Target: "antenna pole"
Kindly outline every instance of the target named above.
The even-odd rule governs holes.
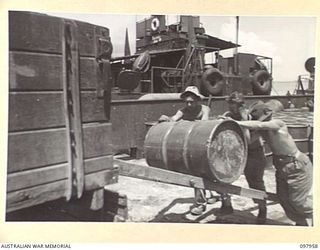
[[[238,48],[237,44],[238,46],[239,30],[239,16],[236,16],[236,46],[234,50],[234,58],[235,62],[234,60],[235,65],[234,72],[237,76],[239,72],[238,53]]]

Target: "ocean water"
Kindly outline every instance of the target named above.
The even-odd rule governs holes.
[[[298,81],[273,81],[272,84],[273,85],[272,88],[271,95],[286,95],[289,90],[291,95],[292,94],[293,94],[297,88],[298,86]],[[308,81],[302,81],[302,83],[304,87],[304,89],[307,89],[308,87]]]
[[[293,94],[298,85],[298,82],[296,81],[273,81],[272,84],[273,85],[272,88],[271,95],[286,95],[289,90],[291,94]],[[306,85],[305,87],[307,87]]]

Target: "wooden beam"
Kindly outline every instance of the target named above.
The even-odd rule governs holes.
[[[82,129],[81,122],[82,124],[80,101],[79,64],[78,30],[76,23],[69,21],[63,21],[61,26],[62,32],[62,64],[63,68],[62,72],[63,78],[64,113],[66,124],[66,134],[68,166],[70,166],[68,178],[69,185],[68,192],[66,196],[67,200],[69,200],[73,194],[80,198],[83,192],[84,186],[83,144]]]
[[[233,194],[262,200],[266,199],[274,201],[278,201],[277,195],[273,193],[268,193],[263,191],[252,189],[239,187],[234,185],[221,183],[207,180],[202,178],[190,175],[178,173],[170,171],[147,166],[143,166],[136,164],[117,159],[114,159],[114,165],[120,168],[120,175],[143,179],[171,184],[188,187],[198,188],[202,189],[218,191],[219,192]]]

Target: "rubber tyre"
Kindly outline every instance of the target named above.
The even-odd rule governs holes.
[[[221,96],[223,93],[224,82],[224,78],[222,74],[218,69],[214,68],[209,68],[203,73],[202,78],[201,89],[201,93],[205,96],[209,96],[210,94],[214,96]]]
[[[144,73],[149,70],[150,64],[150,55],[148,51],[146,51],[144,52],[138,56],[134,62],[132,67],[133,71],[142,72],[140,73]]]
[[[270,95],[272,86],[272,80],[268,72],[264,70],[260,70],[256,72],[255,72],[252,79],[252,86],[253,94],[256,95]]]

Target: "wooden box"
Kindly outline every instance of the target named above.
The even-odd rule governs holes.
[[[9,212],[65,197],[69,200],[73,197],[81,198],[82,192],[102,188],[106,185],[117,181],[118,170],[113,167],[110,114],[111,82],[108,74],[111,45],[108,29],[87,23],[64,19],[41,14],[28,12],[9,11],[9,121],[8,144],[7,187],[7,212]],[[101,49],[102,44],[108,44],[108,48]],[[102,52],[108,50],[104,56]]]

